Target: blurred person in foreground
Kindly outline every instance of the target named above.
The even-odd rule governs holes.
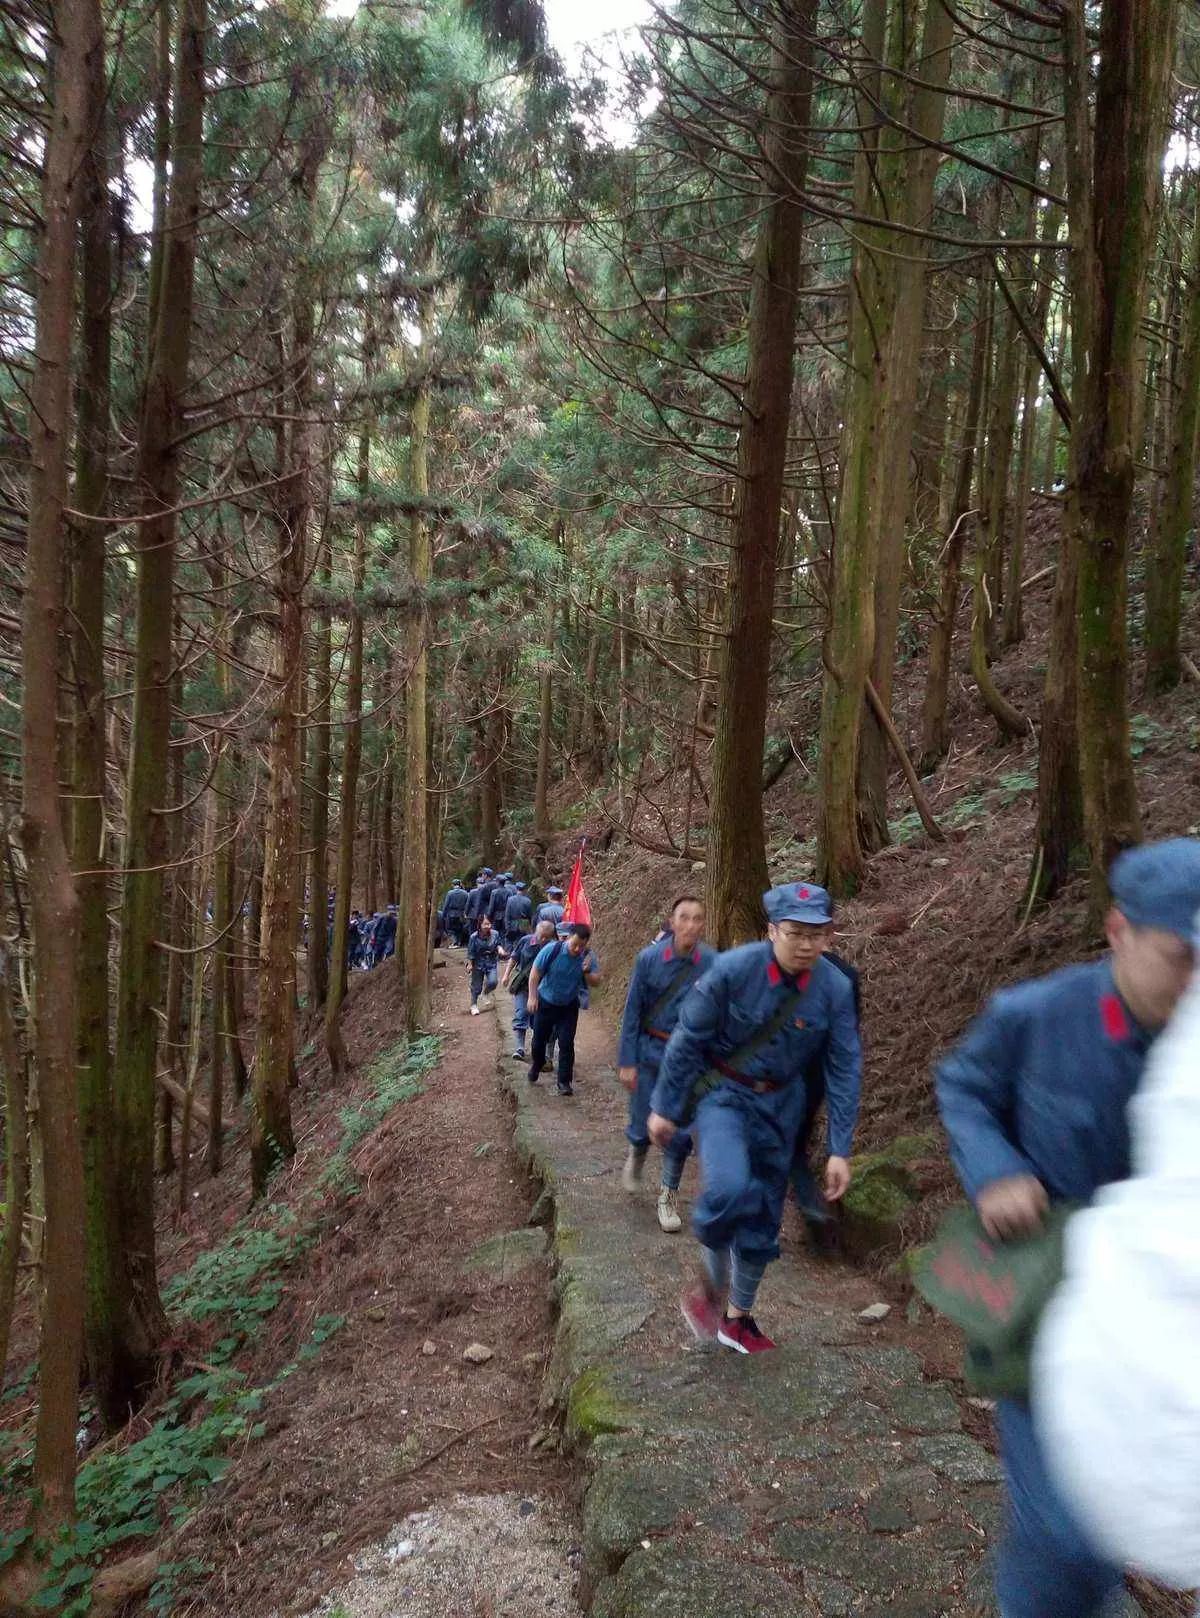
[[[1148,1062],[1146,1078],[1130,1109],[1134,1177],[1100,1193],[1092,1207],[1070,1218],[1065,1238],[1065,1278],[1044,1315],[1033,1354],[1033,1404],[1036,1429],[1058,1486],[1097,1545],[1113,1564],[1130,1563],[1176,1590],[1200,1588],[1200,1379],[1197,1356],[1200,1339],[1200,976],[1196,975]]]
[[[1139,1086],[1153,1041],[1170,1018],[1193,973],[1192,918],[1200,903],[1200,841],[1178,839],[1128,850],[1115,861],[1109,878],[1113,902],[1105,923],[1110,950],[1104,958],[999,992],[937,1071],[938,1100],[958,1175],[992,1241],[1028,1236],[1038,1229],[1051,1203],[1090,1203],[1101,1187],[1127,1179],[1131,1170],[1127,1106]],[[1122,1582],[1122,1572],[1078,1521],[1054,1482],[1026,1400],[1002,1397],[995,1414],[1008,1495],[1006,1531],[997,1555],[996,1588],[1001,1618],[1089,1618],[1100,1613]]]

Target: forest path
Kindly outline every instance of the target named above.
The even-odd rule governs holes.
[[[532,1086],[522,1065],[503,1055],[518,1104],[517,1146],[554,1199],[554,1242],[561,1312],[551,1380],[567,1412],[567,1437],[581,1448],[586,1464],[583,1602],[594,1618],[837,1618],[886,1612],[900,1618],[992,1613],[985,1546],[1001,1505],[999,1473],[994,1457],[964,1430],[957,1389],[926,1378],[915,1331],[897,1308],[879,1325],[857,1318],[879,1293],[862,1272],[810,1260],[788,1226],[782,1260],[767,1272],[759,1319],[780,1345],[776,1353],[750,1358],[692,1343],[679,1314],[678,1295],[695,1270],[696,1246],[690,1236],[664,1237],[655,1218],[656,1163],[648,1164],[644,1191],[631,1198],[620,1187],[626,1097],[615,1079],[613,1035],[593,1012],[580,1018],[575,1098],[559,1098],[549,1074]],[[682,1201],[695,1194],[695,1169],[688,1167]]]
[[[496,1079],[495,1018],[469,1018],[462,960],[451,953],[448,968],[435,973],[431,1028],[446,1042],[420,1093],[399,1102],[361,1142],[316,1243],[289,1284],[286,1314],[337,1313],[346,1322],[264,1407],[265,1437],[247,1450],[196,1520],[188,1548],[217,1569],[178,1618],[289,1618],[308,1613],[350,1618],[492,1618],[497,1612],[574,1618],[579,1536],[569,1497],[572,1473],[557,1452],[538,1402],[554,1330],[543,1232],[529,1229],[530,1185],[512,1151],[512,1108]],[[360,1067],[354,1084],[324,1097],[329,1116],[350,1105],[379,1055],[397,1047],[403,1002],[389,962],[352,986],[351,1045]],[[473,1343],[492,1351],[483,1364],[463,1357]]]

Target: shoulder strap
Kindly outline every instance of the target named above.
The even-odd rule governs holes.
[[[681,969],[673,974],[664,990],[658,996],[642,1017],[640,1025],[643,1034],[652,1028],[684,982],[692,976],[694,963],[690,960],[686,960],[681,963]]]
[[[725,1060],[725,1066],[740,1070],[741,1065],[769,1044],[790,1020],[797,1006],[806,992],[807,983],[804,988],[791,989],[780,1002],[771,1018]]]

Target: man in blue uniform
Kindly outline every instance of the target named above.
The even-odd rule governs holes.
[[[959,1178],[993,1241],[1019,1237],[1035,1231],[1051,1202],[1088,1202],[1100,1187],[1129,1177],[1131,1166],[1126,1108],[1138,1086],[1153,1039],[1167,1021],[1193,973],[1192,920],[1200,903],[1200,841],[1180,839],[1128,850],[1117,859],[1109,876],[1113,903],[1106,922],[1109,955],[1000,992],[937,1069],[938,1100]],[[1050,1479],[1026,1401],[1001,1399],[995,1412],[1009,1499],[1006,1535],[997,1557],[997,1601],[1005,1618],[1092,1618],[1120,1586],[1123,1573],[1092,1545]]]
[[[494,886],[488,903],[488,912],[494,931],[503,936],[504,917],[508,899],[512,891],[511,882],[511,873],[501,873]]]
[[[651,1097],[650,1139],[665,1149],[695,1103],[695,1131],[703,1189],[692,1210],[692,1226],[702,1248],[703,1277],[680,1301],[691,1331],[744,1354],[775,1347],[755,1322],[752,1311],[765,1266],[779,1255],[778,1237],[795,1145],[806,1107],[805,1072],[815,1053],[825,1048],[829,1154],[824,1181],[826,1198],[838,1201],[850,1184],[849,1156],[861,1084],[861,1055],[850,981],[821,955],[829,940],[833,912],[825,889],[804,882],[777,886],[762,897],[769,924],[767,942],[744,945],[720,956],[684,1001]]]
[[[551,920],[557,929],[565,912],[565,908],[562,902],[563,890],[557,886],[549,886],[547,890],[547,901],[540,906],[536,913],[536,921]]]
[[[528,992],[528,1009],[533,1018],[533,1039],[528,1079],[537,1083],[551,1036],[558,1041],[557,1088],[560,1095],[573,1095],[574,1042],[581,995],[585,989],[601,982],[599,962],[590,948],[591,928],[582,923],[571,924],[567,937],[547,943],[538,954],[531,969]]]
[[[490,919],[485,915],[480,917],[478,927],[469,940],[467,948],[467,964],[470,975],[470,1015],[480,1015],[478,1002],[481,991],[493,992],[497,987],[499,940],[491,926]]]
[[[491,873],[489,868],[484,867],[478,872],[475,886],[468,896],[466,915],[469,934],[476,929],[481,914],[485,912],[488,896],[487,885]]]
[[[531,931],[532,923],[532,902],[526,891],[526,883],[519,879],[514,881],[505,909],[503,921],[503,930],[507,944],[514,945]]]
[[[455,879],[446,894],[441,909],[442,924],[445,932],[452,942],[460,947],[466,942],[466,914],[469,895],[466,891],[461,879]]]
[[[554,927],[549,921],[538,924],[534,932],[520,938],[508,952],[508,958],[500,984],[501,988],[508,988],[514,999],[512,1024],[514,1036],[513,1060],[525,1061],[525,1040],[529,1027],[528,994],[530,972],[538,954],[554,937]]]
[[[703,941],[705,906],[697,896],[681,895],[670,908],[670,929],[665,938],[648,946],[637,956],[629,983],[618,1048],[619,1080],[630,1092],[627,1138],[629,1149],[622,1176],[623,1189],[634,1195],[640,1187],[649,1145],[647,1126],[652,1092],[662,1058],[687,993],[717,957],[715,951]],[[680,1128],[663,1156],[657,1214],[661,1230],[672,1235],[683,1226],[677,1205],[677,1192],[691,1144],[690,1131]]]

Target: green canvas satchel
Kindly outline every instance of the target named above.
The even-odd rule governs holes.
[[[935,1240],[919,1254],[913,1271],[916,1288],[931,1306],[962,1329],[967,1340],[963,1377],[973,1392],[994,1397],[1027,1397],[1029,1389],[1031,1352],[1039,1319],[1062,1275],[1064,1230],[1075,1205],[1059,1205],[1048,1212],[1039,1231],[1030,1237],[998,1243],[989,1239],[976,1213],[968,1207],[955,1208],[946,1217]]]

